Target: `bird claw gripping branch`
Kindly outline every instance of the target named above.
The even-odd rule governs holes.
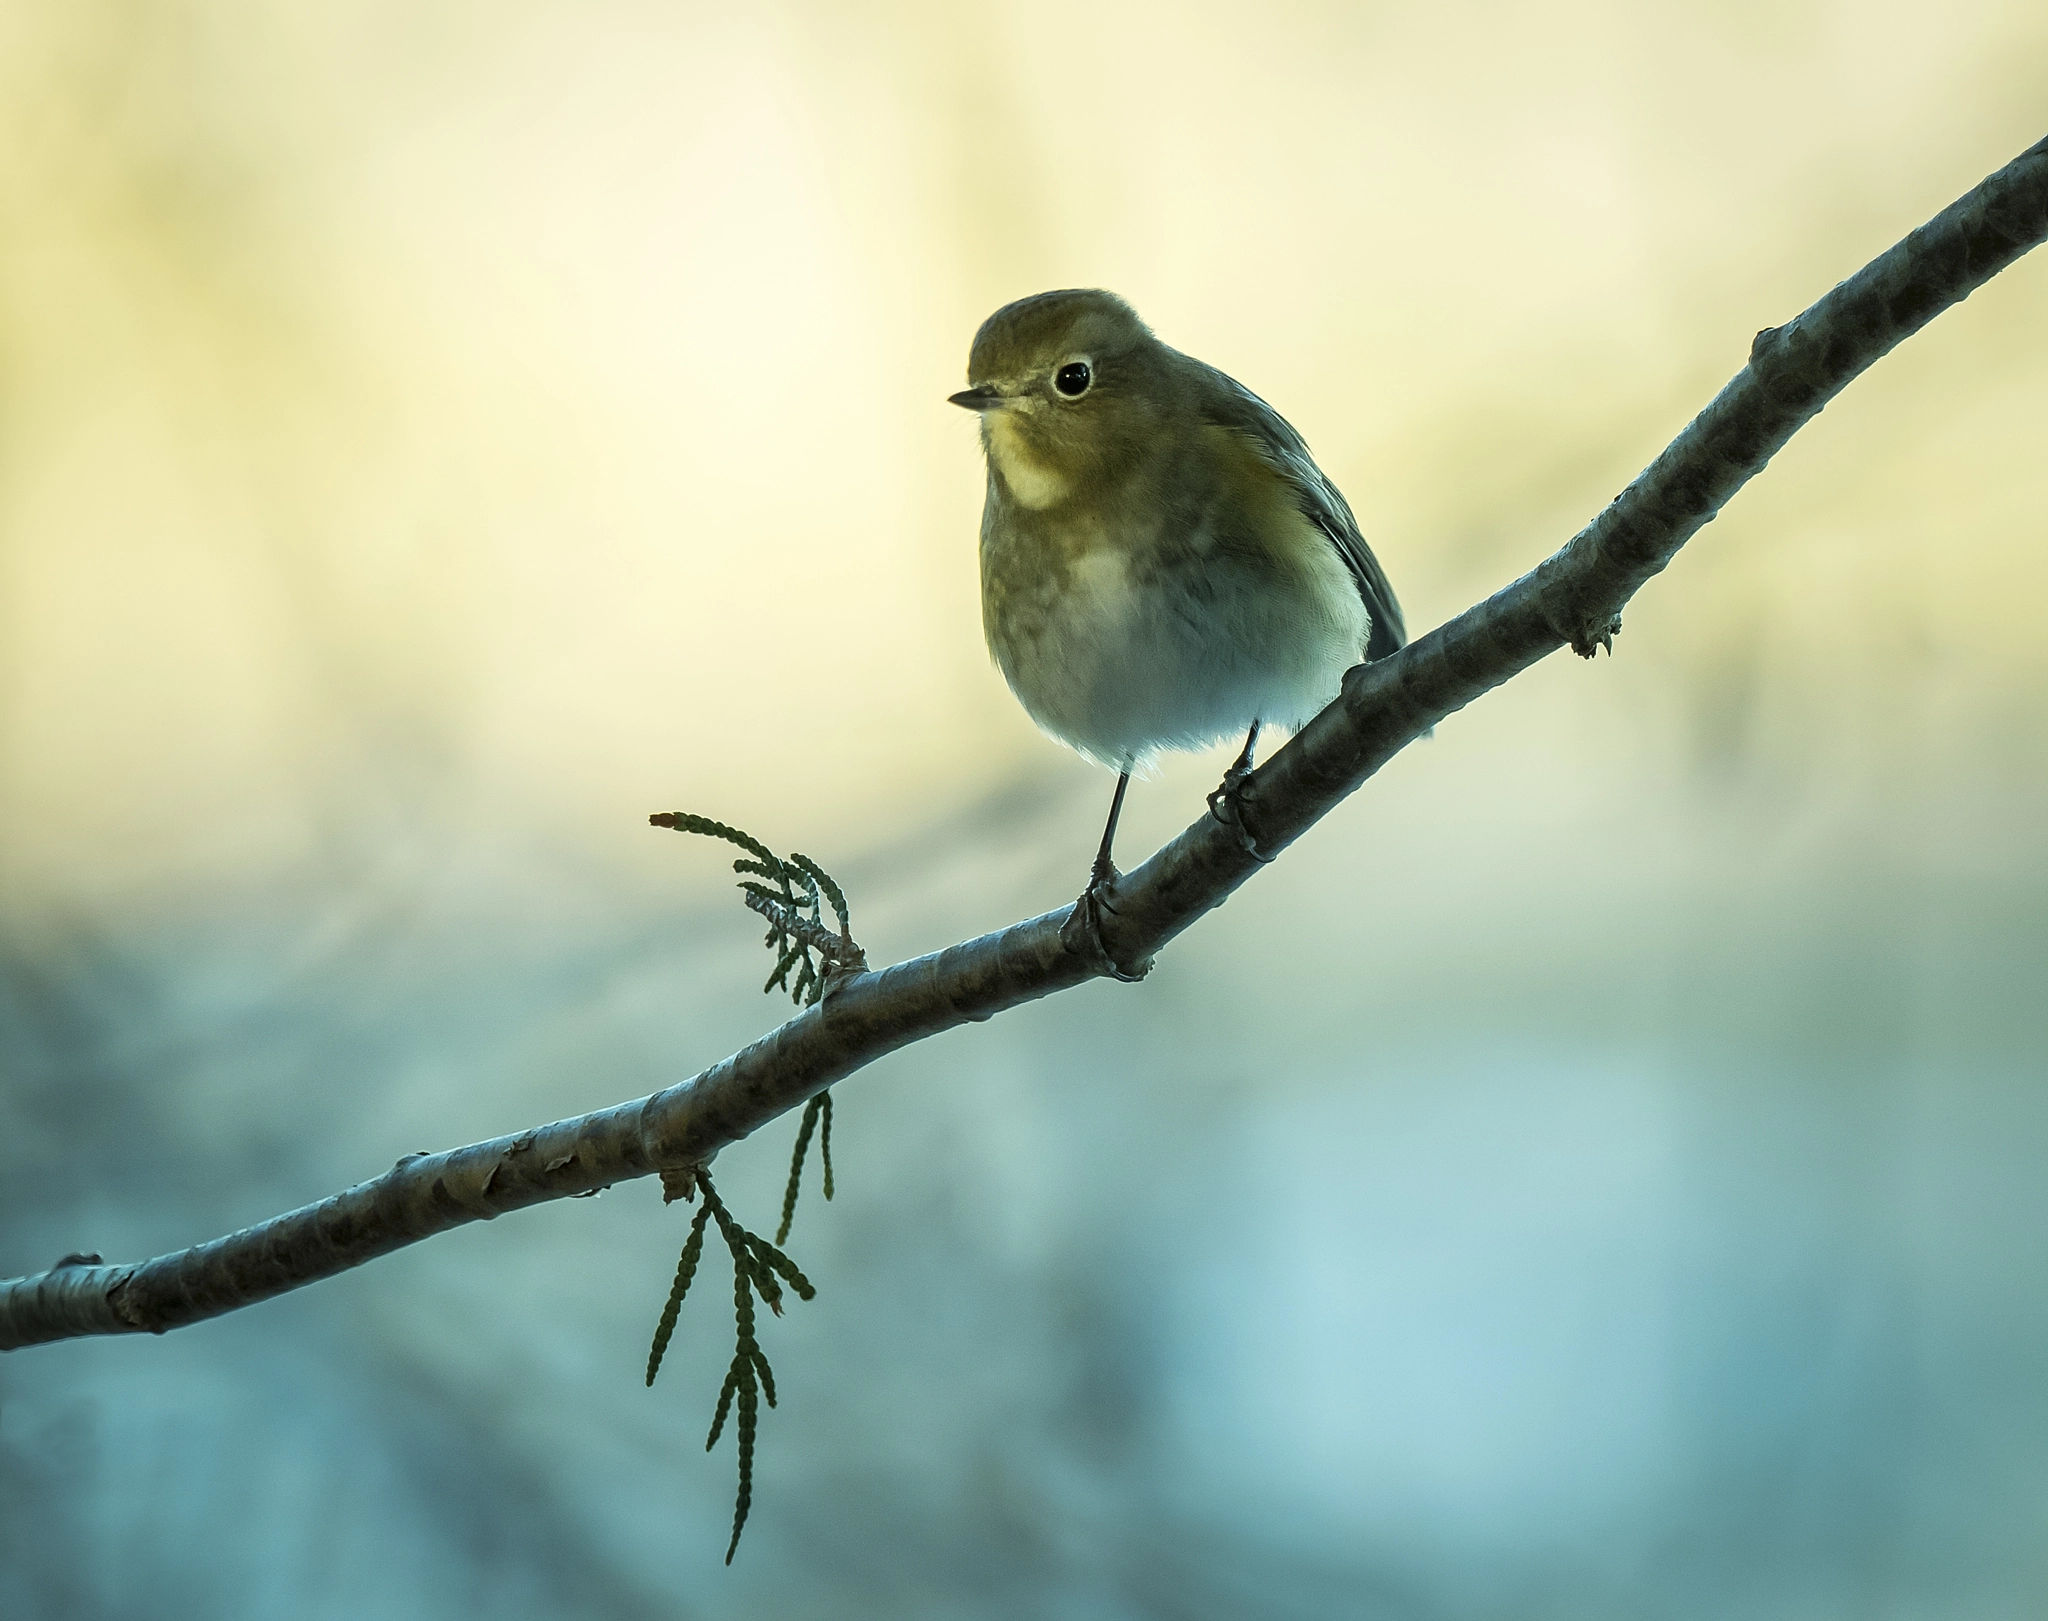
[[[1263,849],[1249,823],[1247,812],[1251,797],[1251,770],[1234,767],[1225,776],[1220,786],[1208,795],[1207,806],[1212,818],[1233,834],[1241,849],[1261,865],[1270,864],[1277,857]]]

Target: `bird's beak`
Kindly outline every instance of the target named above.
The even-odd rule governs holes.
[[[993,385],[981,385],[948,396],[948,402],[978,413],[1003,407],[1008,401]]]

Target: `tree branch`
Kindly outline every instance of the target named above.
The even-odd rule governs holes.
[[[438,1154],[409,1156],[375,1180],[240,1232],[138,1264],[108,1266],[74,1255],[42,1275],[0,1283],[0,1349],[88,1334],[164,1331],[296,1288],[457,1225],[656,1172],[708,1162],[717,1151],[876,1059],[909,1043],[1100,976],[1142,973],[1155,952],[1213,908],[1418,735],[1565,644],[1588,657],[1618,630],[1620,609],[1810,418],[1866,367],[2048,236],[2048,140],[2038,143],[1785,326],[1758,333],[1743,370],[1597,519],[1532,572],[1390,658],[1349,671],[1340,696],[1248,782],[1239,828],[1204,815],[1118,885],[1102,908],[1070,906],[884,970],[837,975],[821,1003],[682,1085],[606,1110]]]

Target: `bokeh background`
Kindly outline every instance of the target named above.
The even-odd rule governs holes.
[[[645,826],[652,809],[714,813],[838,871],[871,957],[891,961],[1063,902],[1080,883],[1110,783],[1032,732],[981,649],[974,551],[981,475],[972,421],[943,404],[984,314],[1041,287],[1102,284],[1286,411],[1348,494],[1420,630],[1560,545],[1741,365],[1746,346],[2048,130],[2048,11],[2033,0],[1109,7],[412,0],[305,6],[79,0],[0,13],[0,1274],[84,1248],[132,1259],[218,1234],[438,1148],[641,1095],[708,1064],[781,1017],[718,849]],[[897,1055],[839,1089],[837,1202],[807,1196],[791,1246],[821,1294],[766,1330],[784,1401],[764,1422],[753,1522],[726,1571],[733,1456],[700,1449],[730,1336],[719,1288],[692,1302],[658,1388],[639,1376],[685,1221],[645,1182],[448,1235],[343,1278],[165,1339],[63,1344],[0,1357],[0,1611],[11,1617],[1931,1617],[2032,1617],[2048,1604],[2048,256],[2036,254],[1857,382],[1638,599],[1612,660],[1551,659],[1411,750],[1131,987],[1093,986]],[[1222,757],[1177,761],[1133,793],[1125,862],[1196,816]],[[770,1223],[791,1135],[784,1121],[719,1160],[727,1198]]]

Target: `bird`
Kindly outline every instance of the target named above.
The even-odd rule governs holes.
[[[989,652],[1025,712],[1048,735],[1119,775],[1083,901],[1100,896],[1117,880],[1112,848],[1130,777],[1166,750],[1198,749],[1244,733],[1244,745],[1209,804],[1255,856],[1240,797],[1263,726],[1298,728],[1337,695],[1346,669],[1396,653],[1407,641],[1400,605],[1343,495],[1316,464],[1302,436],[1269,404],[1227,374],[1163,343],[1120,296],[1097,288],[1036,293],[1003,306],[982,323],[971,344],[967,387],[948,400],[978,415],[987,476],[979,542],[983,624]]]

